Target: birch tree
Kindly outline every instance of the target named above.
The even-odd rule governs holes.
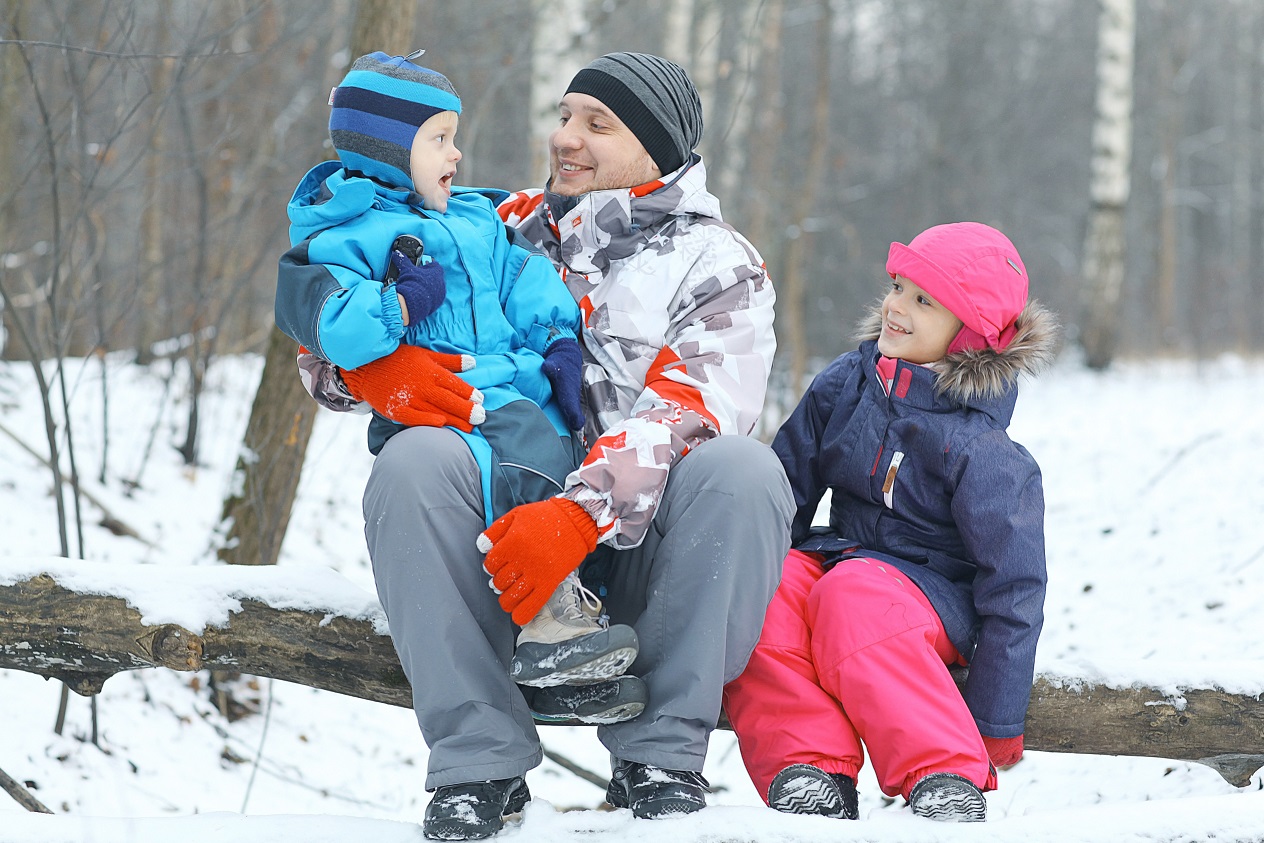
[[[722,23],[720,11],[716,2],[705,0],[699,4],[693,4],[693,20],[690,31],[690,49],[689,62],[684,65],[694,83],[704,110],[704,124],[713,128],[716,115],[715,109],[717,80]],[[706,128],[698,152],[710,163],[717,143],[715,139],[718,133],[712,128]]]
[[[1130,191],[1130,169],[1132,146],[1133,75],[1135,36],[1135,0],[1100,0],[1097,60],[1097,87],[1092,144],[1090,195],[1091,205],[1083,259],[1083,274],[1085,285],[1085,308],[1080,339],[1089,368],[1105,369],[1114,358],[1120,322],[1120,297],[1124,272],[1124,214]]]
[[[589,55],[588,45],[589,35],[588,0],[533,0],[534,22],[532,37],[529,140],[531,151],[531,183],[544,179],[548,164],[547,141],[557,124],[558,114],[557,105],[574,75],[594,57]]]
[[[728,197],[736,197],[740,191],[749,161],[747,149],[754,132],[751,126],[757,80],[753,71],[760,57],[763,34],[760,28],[763,3],[749,3],[739,12],[740,30],[735,49],[733,62],[737,78],[737,91],[734,97],[730,119],[721,136],[711,142],[724,146],[723,165],[719,174],[719,195],[722,201]]]
[[[809,222],[816,211],[817,188],[825,178],[826,164],[829,147],[831,45],[833,25],[831,0],[818,0],[818,16],[813,25],[816,44],[814,75],[816,88],[812,106],[812,119],[808,160],[791,209],[792,235],[785,246],[783,288],[785,292],[785,304],[781,312],[787,328],[783,333],[787,340],[790,357],[789,369],[792,394],[797,397],[801,392],[807,370],[808,344],[805,308],[809,254],[811,247],[810,233],[818,228]]]
[[[1252,131],[1258,107],[1259,72],[1258,53],[1254,20],[1258,15],[1252,4],[1238,3],[1230,11],[1231,19],[1236,25],[1234,60],[1233,123],[1235,140],[1232,151],[1232,255],[1236,280],[1233,300],[1228,302],[1239,346],[1247,349],[1256,328],[1252,275],[1258,276],[1258,272],[1252,272],[1260,252],[1258,241],[1253,236],[1253,207],[1256,201],[1253,194],[1258,178],[1254,170],[1255,160],[1252,148],[1258,146],[1258,139]]]
[[[693,60],[693,22],[695,10],[695,0],[669,0],[664,15],[664,32],[662,55],[689,70]]]

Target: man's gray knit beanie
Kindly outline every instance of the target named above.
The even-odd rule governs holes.
[[[697,91],[684,69],[667,59],[647,54],[619,52],[601,56],[576,74],[566,91],[590,95],[602,102],[634,133],[664,175],[679,169],[689,160],[703,133],[702,107]]]

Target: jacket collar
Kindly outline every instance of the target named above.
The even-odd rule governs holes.
[[[405,189],[390,187],[343,168],[338,160],[322,162],[308,171],[294,191],[287,208],[291,223],[291,236],[294,242],[305,239],[318,231],[346,222],[372,208],[394,205],[406,205],[421,208],[423,200],[417,193]]]
[[[552,233],[559,242],[561,259],[571,270],[582,273],[603,272],[614,261],[630,257],[655,238],[660,228],[671,218],[687,214],[720,218],[719,201],[707,191],[705,168],[700,157],[695,155],[690,163],[661,180],[630,189],[624,188],[588,192],[576,199],[561,197],[545,189],[544,211]]]

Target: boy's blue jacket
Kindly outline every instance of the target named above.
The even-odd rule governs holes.
[[[568,434],[541,366],[543,351],[559,337],[576,338],[580,325],[580,310],[547,257],[521,244],[500,219],[488,194],[470,188],[454,188],[445,214],[425,209],[418,193],[386,186],[346,171],[338,161],[324,161],[302,178],[289,203],[291,249],[280,258],[274,318],[280,328],[312,353],[347,370],[390,354],[403,342],[445,353],[472,355],[477,365],[460,376],[484,393],[488,413],[524,397],[542,407],[560,436]],[[424,253],[443,267],[447,294],[435,313],[405,328],[394,287],[383,284],[393,241],[401,234],[413,234],[424,243]],[[375,454],[399,426],[376,414],[368,435]],[[480,436],[465,436],[480,463],[487,459],[487,444]]]
[[[963,695],[983,736],[1006,738],[1022,734],[1033,679],[1036,644],[1042,627],[1045,589],[1044,504],[1040,470],[1032,456],[1006,434],[1017,396],[1016,376],[1044,364],[1051,352],[1055,325],[1045,311],[1032,303],[1019,319],[1016,339],[1002,353],[987,349],[953,354],[934,369],[899,361],[889,396],[879,379],[877,341],[871,338],[821,371],[772,444],[790,479],[797,506],[791,539],[798,550],[823,554],[828,564],[857,555],[881,559],[897,567],[917,584],[935,607],[949,636],[970,667]],[[825,489],[832,491],[828,527],[811,527]],[[865,335],[877,336],[872,319]]]

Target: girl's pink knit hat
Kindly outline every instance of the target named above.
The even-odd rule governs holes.
[[[901,276],[915,283],[962,321],[963,327],[950,345],[947,353],[989,347],[1000,350],[1007,346],[1015,333],[1014,322],[1027,304],[1028,276],[1017,250],[1006,236],[989,226],[971,221],[934,226],[916,236],[907,246],[896,241],[891,244],[885,269],[891,277]]]

